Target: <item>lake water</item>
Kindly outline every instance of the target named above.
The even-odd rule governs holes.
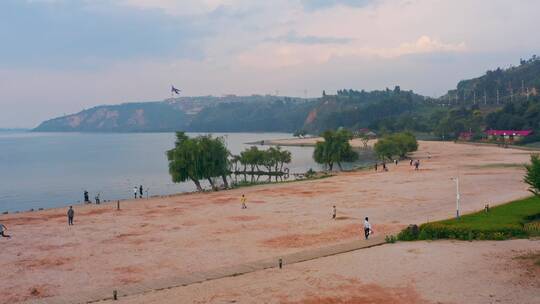
[[[133,197],[133,186],[143,185],[150,195],[170,194],[196,190],[191,182],[176,184],[171,182],[165,151],[174,146],[175,133],[138,133],[132,134],[62,133],[0,132],[0,211],[19,211],[42,208],[59,207],[77,203],[83,200],[83,191],[88,190],[93,201],[95,194],[100,193],[101,200],[113,200]],[[229,149],[234,155],[248,147],[245,143],[263,140],[290,138],[292,134],[274,133],[212,133],[216,136],[224,136]],[[319,170],[323,169],[312,160],[313,147],[283,147],[292,152],[292,163],[288,165],[291,173],[303,173],[310,168]],[[189,133],[190,137],[198,133]]]

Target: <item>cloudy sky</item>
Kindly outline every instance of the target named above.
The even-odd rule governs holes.
[[[183,95],[272,94],[299,96],[319,96],[323,89],[330,93],[342,88],[377,89],[398,85],[431,96],[437,96],[454,87],[458,80],[481,75],[488,69],[509,66],[540,52],[540,37],[537,33],[540,1],[531,0],[0,0],[0,127],[33,127],[45,119],[98,105],[135,101],[160,100],[169,96],[169,85],[173,83],[183,89]]]

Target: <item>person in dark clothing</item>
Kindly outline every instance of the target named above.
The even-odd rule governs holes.
[[[72,206],[70,206],[67,212],[68,220],[68,225],[73,225],[74,214],[74,210],[73,210]]]
[[[378,167],[378,163],[375,163],[374,168],[377,173]]]
[[[89,195],[88,191],[85,190],[84,193],[84,201],[85,203],[89,203]]]
[[[410,159],[410,166],[414,165],[413,164],[413,159]]]
[[[386,163],[384,162],[382,163],[383,171],[388,171],[387,166],[386,168]]]
[[[420,161],[418,160],[414,163],[415,169],[416,170],[418,170],[419,169]]]
[[[336,219],[337,214],[337,210],[335,204],[333,207],[333,213],[332,218],[335,219]]]
[[[11,236],[6,234],[5,232],[7,229],[7,227],[2,224],[0,224],[0,236],[4,237],[5,238],[11,238]]]
[[[142,198],[143,196],[143,187],[141,184],[139,187],[139,197]]]

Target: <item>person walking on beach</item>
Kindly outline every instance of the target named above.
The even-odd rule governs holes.
[[[413,159],[410,159],[410,166],[413,166]]]
[[[388,171],[387,166],[386,168],[386,163],[384,162],[382,163],[383,171]]]
[[[247,209],[246,200],[247,202],[247,200],[244,194],[242,194],[241,199],[240,198],[242,206],[241,208],[243,209]]]
[[[397,167],[398,164],[398,159],[394,159],[394,162]]]
[[[11,239],[11,236],[6,234],[5,232],[7,229],[8,228],[4,225],[0,223],[0,236],[4,237],[5,238]]]
[[[100,204],[100,193],[98,193],[95,197],[95,202],[96,204]]]
[[[85,203],[89,203],[89,194],[87,190],[85,190],[84,193],[84,201]]]
[[[134,186],[133,191],[134,195],[134,199],[137,199],[138,189],[138,187],[136,186]]]
[[[334,219],[335,221],[337,214],[337,210],[335,204],[333,207],[333,212],[332,219]]]
[[[419,170],[420,161],[418,160],[416,160],[415,164],[414,162],[415,170]]]
[[[143,198],[143,187],[141,184],[139,187],[139,197],[142,198]]]
[[[73,225],[74,214],[74,210],[73,210],[72,206],[70,206],[67,212],[68,220],[68,225]]]
[[[378,168],[378,163],[375,163],[374,166],[375,171],[377,172]]]
[[[369,236],[372,232],[371,226],[368,220],[368,217],[365,217],[364,226],[364,231],[365,239],[368,240]]]

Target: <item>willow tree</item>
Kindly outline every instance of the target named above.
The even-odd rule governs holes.
[[[341,171],[342,169],[341,162],[352,162],[358,159],[358,154],[354,152],[349,142],[352,138],[352,134],[349,131],[341,129],[343,130],[333,131],[329,130],[324,132],[322,136],[325,140],[317,142],[315,148],[313,155],[313,159],[319,164],[323,164],[328,167],[331,172],[335,163],[337,163]]]
[[[226,188],[228,188],[227,176],[229,173],[229,161],[228,157],[230,153],[226,147],[223,138],[220,137],[214,138],[210,135],[202,136],[195,139],[200,143],[202,153],[200,155],[203,160],[203,176],[207,179],[214,190],[217,189],[213,179],[216,177],[221,177]]]
[[[202,191],[203,190],[199,180],[204,178],[202,160],[200,156],[201,152],[200,146],[195,140],[191,139],[183,132],[177,132],[176,135],[175,147],[172,149],[167,151],[167,157],[169,164],[169,174],[171,175],[172,181],[176,183],[183,182],[190,180],[195,184],[198,191]]]
[[[222,138],[214,138],[210,135],[193,138],[189,138],[184,132],[176,132],[176,138],[175,147],[167,152],[167,156],[169,163],[169,172],[172,178],[173,182],[182,182],[190,180],[194,183],[199,191],[203,190],[199,180],[204,179],[208,180],[213,189],[217,189],[214,182],[214,178],[218,177],[222,178],[225,186],[228,187],[226,176],[229,174],[229,166],[228,155],[230,154],[226,147]]]

